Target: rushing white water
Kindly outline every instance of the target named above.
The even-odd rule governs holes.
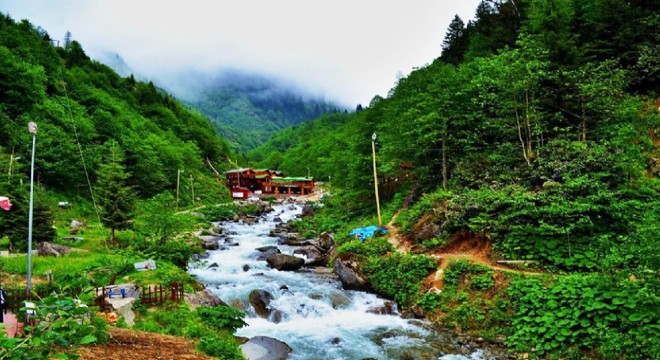
[[[458,349],[447,336],[433,331],[417,320],[408,320],[394,315],[377,315],[367,310],[384,305],[384,300],[370,293],[343,290],[339,281],[331,274],[310,269],[297,271],[280,271],[270,268],[264,260],[255,260],[259,253],[255,248],[277,245],[282,253],[291,255],[295,248],[278,244],[278,239],[268,235],[277,224],[273,219],[278,216],[285,223],[301,213],[302,207],[296,204],[274,205],[275,211],[263,216],[257,223],[227,222],[221,224],[225,234],[229,234],[230,241],[239,245],[211,252],[206,266],[196,266],[189,271],[194,275],[225,302],[246,311],[248,326],[238,330],[237,335],[246,337],[267,336],[281,340],[294,349],[289,359],[405,359],[481,360],[489,358],[480,351],[472,352]],[[254,290],[265,290],[274,297],[268,307],[278,310],[282,318],[269,320],[257,316],[248,301],[249,293]],[[207,264],[218,264],[210,269]]]

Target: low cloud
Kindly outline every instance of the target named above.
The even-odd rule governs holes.
[[[43,28],[55,39],[62,39],[67,30],[81,43],[91,57],[99,59],[110,51],[119,54],[134,71],[178,91],[194,85],[187,73],[212,74],[228,68],[286,79],[308,92],[351,106],[366,104],[376,95],[385,96],[396,80],[397,74],[407,74],[415,67],[423,66],[440,55],[442,41],[450,21],[456,13],[465,20],[472,18],[479,1],[417,0],[404,1],[346,0],[195,0],[168,1],[158,0],[122,0],[104,1],[64,0],[55,2],[44,0],[0,0],[0,10],[18,20],[26,18],[35,25]]]

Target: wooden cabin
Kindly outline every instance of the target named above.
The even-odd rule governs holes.
[[[314,179],[311,177],[285,177],[282,172],[263,169],[254,170],[246,168],[232,170],[225,172],[227,181],[227,185],[232,193],[232,198],[246,198],[254,193],[258,194],[293,195],[304,195],[311,194],[314,189]],[[236,197],[233,195],[234,189],[240,188],[247,189],[251,193],[245,197]],[[237,193],[243,190],[236,190]]]
[[[273,193],[277,195],[279,194],[296,195],[305,195],[313,193],[314,187],[314,181],[312,177],[272,177],[272,183]]]
[[[243,187],[247,188],[252,191],[258,190],[256,188],[257,184],[256,177],[254,170],[247,168],[239,168],[241,169],[236,169],[225,172],[226,177],[227,181],[227,186],[231,189],[237,187]]]

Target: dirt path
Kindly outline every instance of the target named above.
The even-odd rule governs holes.
[[[410,250],[411,242],[406,239],[404,235],[399,233],[398,229],[393,225],[400,213],[399,209],[392,217],[389,223],[385,227],[388,232],[388,242],[393,245],[396,250],[403,253],[408,253]]]
[[[491,241],[483,237],[465,233],[466,234],[459,234],[450,240],[449,244],[427,255],[434,257],[438,260],[438,269],[427,278],[427,283],[431,291],[440,291],[443,287],[444,270],[448,268],[450,263],[459,260],[464,259],[470,262],[480,264],[501,272],[510,272],[528,275],[542,275],[543,273],[517,269],[509,266],[497,264],[489,257],[491,251],[492,245]],[[402,234],[394,224],[401,211],[397,211],[393,216],[389,223],[384,227],[388,230],[388,241],[398,252],[405,253],[409,253],[412,247],[412,241]]]
[[[111,337],[108,343],[103,345],[85,346],[78,349],[77,353],[81,360],[116,359],[145,360],[161,359],[162,360],[174,360],[178,359],[189,360],[212,360],[214,358],[201,354],[195,350],[195,345],[191,340],[171,336],[111,327],[110,332]]]

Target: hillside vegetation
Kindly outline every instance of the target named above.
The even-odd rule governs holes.
[[[213,80],[202,85],[198,95],[191,96],[195,99],[187,100],[187,104],[209,118],[216,131],[227,139],[231,147],[237,151],[244,152],[262,144],[269,139],[270,135],[278,130],[316,118],[322,114],[332,112],[338,112],[337,107],[322,100],[303,98],[300,92],[280,84],[275,79],[269,79],[264,76],[246,74],[238,71],[226,71]]]
[[[25,242],[22,235],[26,229],[27,201],[32,140],[27,127],[28,121],[37,123],[35,170],[37,214],[47,214],[58,201],[68,201],[73,205],[87,204],[86,215],[95,218],[92,202],[104,205],[103,195],[120,195],[117,187],[130,189],[122,195],[127,204],[137,199],[149,199],[164,192],[174,196],[178,177],[181,194],[178,206],[191,205],[196,198],[207,200],[227,198],[226,190],[216,179],[209,163],[221,170],[226,168],[230,151],[226,141],[217,136],[207,119],[189,110],[175,99],[152,84],[137,81],[131,76],[123,78],[106,66],[89,59],[79,43],[69,37],[62,47],[52,46],[48,32],[25,21],[16,22],[8,16],[0,14],[0,158],[0,193],[12,199],[14,211],[0,213],[0,236],[8,235],[12,243]],[[36,221],[35,226],[42,226],[45,239],[55,235],[47,221]],[[35,237],[43,240],[39,231]]]
[[[318,180],[330,181],[334,194],[313,218],[298,225],[303,232],[336,231],[346,243],[344,251],[358,255],[376,290],[411,307],[418,306],[461,331],[503,342],[513,350],[540,358],[648,359],[660,357],[659,297],[660,211],[660,151],[658,99],[660,7],[654,1],[587,0],[482,1],[468,25],[456,16],[447,32],[441,57],[401,78],[386,98],[375,97],[367,107],[354,113],[331,115],[276,133],[270,141],[249,153],[257,165],[301,174],[307,166]],[[486,243],[491,260],[531,260],[540,276],[526,276],[522,273],[502,273],[465,261],[448,264],[440,294],[422,284],[429,271],[427,257],[471,244]],[[370,136],[377,134],[376,147],[381,201],[386,222],[402,207],[395,222],[412,243],[413,254],[394,255],[379,242],[356,244],[345,234],[350,227],[376,222]]]

